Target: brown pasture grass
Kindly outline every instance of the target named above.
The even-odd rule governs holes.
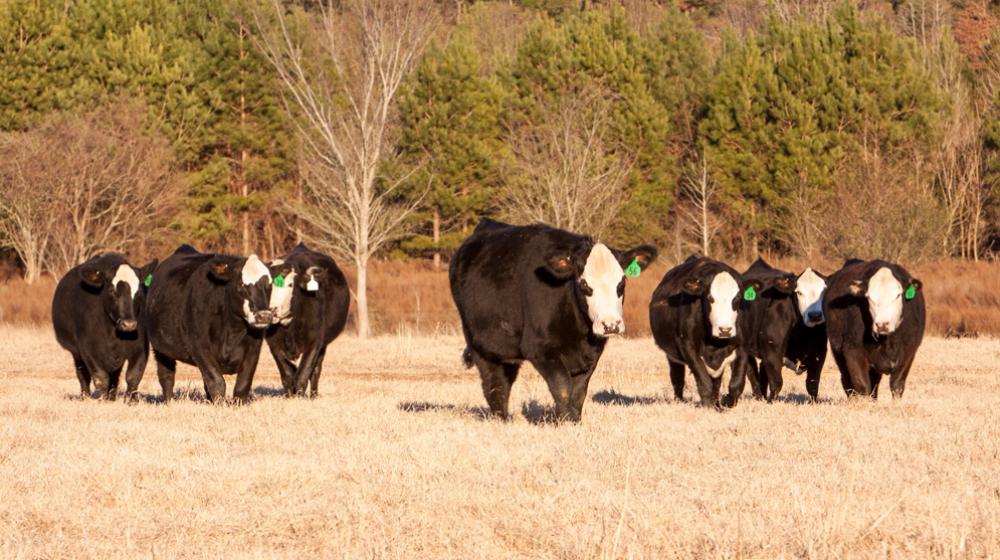
[[[177,385],[185,397],[163,407],[152,366],[140,387],[143,397],[136,405],[79,400],[69,356],[56,345],[47,327],[0,327],[0,558],[525,558],[860,558],[991,557],[1000,549],[1000,341],[927,339],[918,355],[904,400],[846,401],[831,363],[823,373],[820,404],[805,405],[802,379],[786,372],[786,398],[770,405],[748,399],[723,414],[667,399],[666,362],[649,338],[613,339],[595,374],[580,425],[539,423],[551,401],[545,383],[527,365],[514,387],[509,423],[483,419],[478,375],[460,366],[461,338],[454,335],[418,336],[406,332],[364,340],[346,335],[331,345],[318,400],[280,398],[277,373],[266,351],[255,381],[256,401],[245,407],[213,406],[201,400],[201,380],[193,369],[182,366]]]
[[[369,279],[371,315],[374,332],[388,334],[406,330],[424,334],[459,333],[459,322],[448,284],[447,270],[434,271],[427,262],[380,261],[373,264]],[[928,332],[935,335],[954,336],[1000,335],[1000,263],[948,260],[910,266],[909,270],[923,281],[928,310]],[[50,322],[50,302],[55,284],[50,279],[30,286],[19,279],[0,283],[0,322],[18,325],[38,325]],[[637,279],[630,280],[626,295],[625,318],[629,336],[648,336],[648,302],[662,275],[675,263],[655,263]],[[773,259],[772,264],[797,273],[810,264],[801,259]],[[827,260],[811,265],[822,273],[829,274],[839,268],[839,263]],[[744,270],[749,263],[734,263],[737,270]],[[347,273],[353,286],[353,271],[348,268]],[[348,327],[353,330],[353,316]]]

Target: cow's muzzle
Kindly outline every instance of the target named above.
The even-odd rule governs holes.
[[[274,315],[271,310],[264,310],[258,311],[253,313],[254,319],[253,326],[257,328],[266,328],[272,324],[272,319]]]
[[[138,325],[137,320],[133,319],[119,319],[116,324],[116,330],[123,332],[132,332],[136,331]]]

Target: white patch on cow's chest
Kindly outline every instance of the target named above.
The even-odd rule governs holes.
[[[256,284],[262,278],[266,278],[270,283],[270,273],[267,267],[255,254],[251,254],[247,259],[241,271],[241,278],[244,285],[251,285]]]
[[[706,369],[709,375],[713,378],[718,378],[722,376],[725,370],[736,358],[735,348],[730,354],[723,359],[718,368],[712,368],[708,363],[703,361],[705,364]]]
[[[120,282],[126,283],[130,289],[131,295],[134,298],[138,292],[140,283],[137,275],[132,267],[128,265],[120,265],[116,271],[116,273],[112,280],[111,285],[116,288]]]
[[[624,334],[624,327],[622,307],[623,299],[617,291],[624,278],[624,271],[612,252],[604,244],[598,243],[592,247],[580,278],[592,292],[585,297],[589,317],[593,324],[594,335],[607,336],[609,328],[613,328],[616,334]]]
[[[881,267],[869,280],[867,291],[867,297],[873,324],[873,330],[877,330],[878,326],[884,324],[888,325],[888,331],[881,333],[876,332],[875,334],[886,334],[894,332],[898,327],[902,319],[903,302],[902,298],[903,288],[900,282],[894,276],[889,268]]]
[[[736,335],[737,310],[734,305],[734,301],[739,291],[739,285],[729,272],[723,271],[715,275],[710,286],[709,292],[712,299],[709,312],[709,318],[713,336],[719,338],[730,338]]]
[[[814,272],[811,268],[807,268],[798,278],[796,284],[796,300],[800,314],[805,324],[811,327],[822,323],[825,319],[822,315],[822,300],[826,287],[826,283],[824,279]],[[813,314],[820,313],[820,319],[815,321],[808,318],[811,313]]]

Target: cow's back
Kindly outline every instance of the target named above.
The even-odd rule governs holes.
[[[298,247],[282,259],[299,270],[304,270],[312,266],[319,266],[326,270],[326,275],[314,297],[293,296],[291,306],[292,321],[286,326],[279,324],[268,337],[269,344],[280,346],[287,356],[297,356],[314,345],[327,345],[340,335],[346,325],[350,303],[350,294],[346,277],[333,259],[321,253]]]
[[[211,300],[225,297],[221,288],[196,295],[192,293],[192,287],[197,284],[195,274],[206,275],[205,282],[209,282],[206,270],[201,267],[212,258],[212,254],[203,254],[183,247],[159,264],[153,275],[144,311],[149,339],[154,350],[186,363],[191,361],[190,340],[197,326],[188,317],[193,306],[200,310],[199,317],[205,321],[212,320],[208,312],[213,306]]]
[[[76,352],[79,348],[80,343],[79,336],[87,330],[86,321],[92,322],[96,328],[100,326],[96,323],[106,316],[103,310],[99,296],[89,292],[83,288],[79,272],[79,266],[72,269],[60,279],[53,296],[52,307],[52,323],[57,341],[62,347],[71,352]]]
[[[674,358],[679,355],[679,343],[681,338],[687,331],[699,328],[704,329],[699,298],[687,295],[683,291],[683,283],[696,269],[702,262],[700,258],[689,257],[686,261],[668,271],[664,276],[652,294],[649,309],[650,328],[656,344]]]

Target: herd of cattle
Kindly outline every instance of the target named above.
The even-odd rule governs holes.
[[[345,328],[350,298],[346,279],[332,258],[299,245],[287,255],[266,264],[253,254],[248,257],[201,253],[184,244],[165,260],[136,269],[119,254],[104,254],[75,267],[58,283],[52,304],[53,324],[58,342],[72,354],[82,393],[90,396],[92,382],[98,398],[115,399],[126,362],[126,396],[135,397],[151,346],[165,402],[172,400],[176,362],[194,364],[201,372],[207,397],[215,402],[226,400],[225,374],[237,374],[233,396],[238,403],[249,400],[261,345],[266,338],[288,395],[316,394],[326,348]],[[775,269],[760,259],[742,273],[713,259],[693,256],[667,272],[650,298],[649,319],[655,343],[665,352],[675,396],[681,400],[688,369],[693,374],[702,406],[733,407],[741,396],[748,377],[755,396],[772,400],[782,391],[782,367],[806,374],[807,393],[815,401],[828,346],[832,350],[846,394],[876,397],[882,376],[888,375],[893,397],[900,397],[924,331],[925,309],[920,282],[898,265],[881,261],[848,260],[839,271],[827,277],[810,268],[797,275]],[[623,305],[627,277],[635,277],[655,259],[658,251],[648,244],[621,251],[579,235],[545,225],[513,226],[485,218],[453,256],[448,275],[466,343],[463,361],[479,370],[484,394],[492,414],[506,418],[511,387],[524,360],[530,362],[549,385],[558,419],[579,421],[590,381],[609,336],[624,334]],[[719,398],[723,374],[730,370],[728,393]]]

